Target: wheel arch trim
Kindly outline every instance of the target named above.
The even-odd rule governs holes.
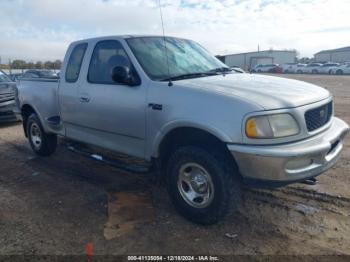
[[[192,121],[183,119],[184,120],[177,120],[169,122],[162,127],[157,133],[155,136],[151,145],[151,149],[149,154],[151,158],[152,157],[157,158],[159,155],[159,150],[162,143],[167,136],[168,135],[173,131],[177,129],[184,128],[191,128],[199,130],[207,133],[215,137],[219,140],[223,142],[230,142],[233,140],[226,133],[218,129],[213,126]]]
[[[26,108],[26,106],[31,108],[38,117],[45,132],[47,132],[47,130],[44,124],[43,119],[41,115],[37,109],[36,107],[29,103],[24,102],[21,106],[20,108],[21,110],[22,118],[23,116],[23,110],[25,106]],[[24,127],[24,131],[26,136],[27,136],[26,129],[26,128],[27,127],[23,126]],[[26,124],[26,121],[23,121],[23,125],[25,124]]]

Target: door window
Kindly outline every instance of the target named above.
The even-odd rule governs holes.
[[[65,76],[66,82],[70,82],[71,83],[76,82],[79,76],[80,70],[85,53],[87,46],[86,42],[75,46],[70,56],[67,67]]]
[[[115,84],[112,78],[112,72],[114,67],[121,66],[125,66],[131,68],[131,64],[129,59],[125,51],[120,42],[113,40],[106,40],[98,43],[96,45],[92,55],[88,73],[88,80],[90,83],[105,84]]]

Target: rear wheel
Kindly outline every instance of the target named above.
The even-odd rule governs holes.
[[[232,200],[237,210],[240,202],[240,183],[237,172],[232,163],[225,154],[219,152],[214,154],[205,149],[200,148],[196,146],[184,146],[179,148],[171,155],[167,165],[167,186],[169,193],[171,199],[179,213],[188,219],[196,223],[203,224],[213,224],[218,222],[229,210],[232,194],[234,199]]]
[[[48,156],[54,153],[56,149],[57,143],[57,136],[53,134],[47,134],[43,129],[40,121],[38,117],[34,112],[33,114],[32,114],[28,117],[26,129],[28,137],[32,150],[37,154],[41,156]]]
[[[339,70],[336,71],[336,74],[339,75],[343,75],[343,71],[339,69]]]

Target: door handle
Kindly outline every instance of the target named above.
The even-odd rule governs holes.
[[[80,99],[80,102],[84,103],[88,103],[90,100],[90,98],[88,97],[80,97],[79,101]]]

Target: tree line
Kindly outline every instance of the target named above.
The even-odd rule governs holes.
[[[1,65],[2,69],[45,69],[58,70],[60,69],[62,65],[62,61],[61,60],[49,61],[41,62],[43,61],[31,62],[27,62],[23,60],[13,60],[7,65]]]

